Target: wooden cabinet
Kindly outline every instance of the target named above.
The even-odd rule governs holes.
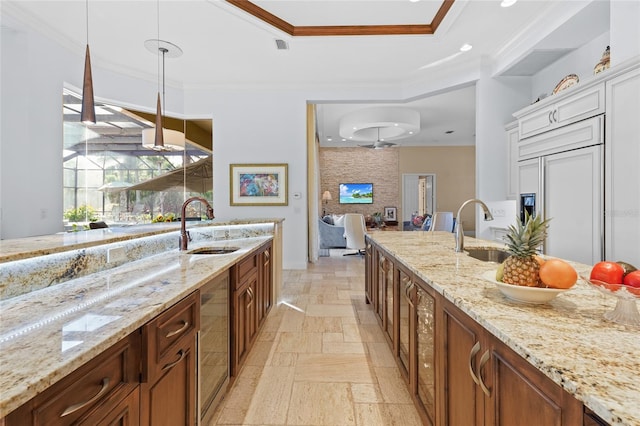
[[[523,139],[604,113],[605,109],[605,94],[604,82],[589,86],[572,88],[570,92],[551,96],[545,99],[514,114],[518,118],[519,126],[519,139]]]
[[[415,306],[415,328],[412,334],[416,340],[410,347],[416,352],[412,357],[415,367],[414,371],[411,375],[415,381],[411,389],[415,402],[424,424],[429,425],[435,424],[436,416],[436,369],[435,346],[436,342],[435,315],[436,303],[435,292],[418,278],[414,278],[413,295]]]
[[[374,258],[373,246],[371,242],[367,236],[366,240],[365,251],[365,300],[366,304],[372,304],[374,296],[375,296],[374,281],[371,274],[374,267],[372,263]]]
[[[443,382],[438,389],[442,396],[440,403],[442,424],[499,425],[507,426],[521,423],[525,419],[536,419],[536,424],[551,425],[581,425],[583,421],[582,404],[569,394],[448,301],[444,301],[441,313],[441,332],[442,354],[440,362],[443,373]]]
[[[200,313],[200,293],[196,291],[142,327],[143,344],[145,348],[146,361],[143,362],[141,390],[141,424],[150,426],[163,425],[169,426],[180,425],[191,426],[197,424],[196,395],[197,391],[196,366],[196,333],[199,329]]]
[[[572,426],[591,421],[583,412],[583,404],[560,387],[423,281],[414,272],[392,257],[373,242],[370,248],[373,258],[367,278],[370,282],[366,284],[380,299],[381,311],[374,305],[379,321],[415,404],[425,425],[499,425],[506,426],[521,424],[527,419],[535,419],[536,424]]]
[[[271,308],[273,301],[272,288],[273,290],[271,252],[271,243],[269,242],[240,262],[233,268],[232,277],[232,321],[231,344],[232,350],[231,377],[237,376],[246,357],[257,336],[259,329]]]
[[[437,311],[438,337],[438,367],[442,373],[442,381],[438,384],[437,393],[439,397],[440,420],[438,424],[461,425],[482,425],[484,413],[484,397],[477,378],[478,364],[478,355],[483,348],[482,343],[483,332],[480,326],[449,303],[444,302],[441,310]]]
[[[121,419],[120,425],[139,425],[136,406],[140,357],[140,335],[136,332],[122,340],[8,415],[5,419],[6,426],[19,425],[85,425],[112,424],[111,420]]]
[[[262,248],[258,255],[259,257],[260,272],[257,291],[257,318],[258,328],[260,327],[266,318],[272,306],[273,281],[272,276],[271,243]]]
[[[413,360],[415,351],[415,286],[413,280],[413,274],[403,266],[397,265],[395,267],[398,292],[398,314],[397,318],[398,328],[397,333],[398,339],[397,346],[397,359],[400,370],[407,383],[411,386],[413,382],[412,377],[415,373]]]

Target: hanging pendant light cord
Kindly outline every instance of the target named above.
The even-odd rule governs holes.
[[[89,20],[88,4],[88,0],[86,0],[86,43],[88,46],[89,42],[89,25],[88,18]]]

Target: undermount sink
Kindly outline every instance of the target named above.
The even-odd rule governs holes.
[[[482,261],[489,262],[501,263],[511,255],[505,250],[494,248],[466,248],[465,251],[467,254],[469,256]]]
[[[216,255],[227,254],[232,253],[240,249],[238,247],[201,247],[203,248],[194,249],[187,252],[187,254],[197,254]]]

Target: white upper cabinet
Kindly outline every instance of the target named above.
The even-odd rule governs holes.
[[[566,89],[567,93],[559,93],[546,98],[541,101],[514,114],[519,120],[519,131],[520,139],[524,139],[604,113],[605,109],[604,82],[594,86],[580,87],[578,86]]]

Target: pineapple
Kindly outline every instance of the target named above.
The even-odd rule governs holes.
[[[511,225],[509,228],[509,232],[506,237],[508,250],[511,255],[504,262],[504,269],[503,282],[516,285],[533,287],[539,285],[539,264],[534,257],[536,254],[536,248],[541,245],[546,237],[549,219],[543,221],[540,216],[534,217],[525,212],[525,225],[518,221],[517,226]]]

